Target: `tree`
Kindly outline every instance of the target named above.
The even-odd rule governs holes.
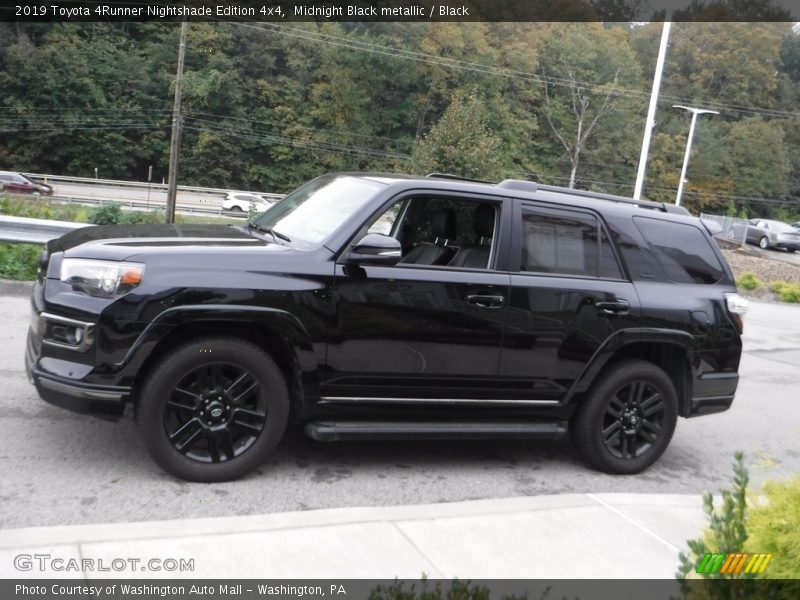
[[[409,166],[412,172],[422,174],[433,172],[444,172],[470,178],[493,180],[501,179],[503,172],[503,164],[499,139],[494,132],[487,127],[488,115],[481,98],[476,92],[457,92],[442,117],[434,126],[414,147]]]
[[[620,86],[637,84],[641,77],[638,65],[628,43],[628,32],[620,28],[605,28],[598,23],[580,25],[562,24],[554,26],[551,37],[544,46],[540,60],[542,74],[549,81],[544,84],[545,102],[543,109],[546,122],[563,149],[569,163],[568,187],[575,187],[581,159],[602,120],[618,110],[623,102],[626,110],[636,110],[629,100],[620,96]]]

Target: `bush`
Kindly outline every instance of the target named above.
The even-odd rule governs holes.
[[[96,225],[131,224],[140,224],[145,223],[149,224],[164,223],[165,219],[165,212],[162,210],[154,210],[149,212],[139,211],[123,211],[121,207],[118,203],[113,202],[109,203],[105,203],[92,210],[89,217],[89,221]]]
[[[105,225],[120,224],[122,217],[122,211],[120,205],[116,203],[105,203],[95,208],[90,212],[89,219],[90,223],[97,225]]]
[[[748,272],[742,274],[736,281],[736,285],[740,288],[747,291],[752,291],[762,286],[764,281],[760,280],[755,274]]]
[[[744,547],[745,551],[751,552],[772,553],[773,556],[764,574],[770,578],[791,579],[800,579],[800,476],[788,482],[771,482],[764,485],[764,496],[767,503],[756,505],[750,510],[747,520],[748,539]]]
[[[38,262],[42,252],[42,246],[27,244],[0,244],[0,278],[15,280],[35,280],[38,266]]]
[[[777,294],[781,301],[789,303],[800,303],[800,284],[783,281],[775,281],[770,284],[770,289]]]

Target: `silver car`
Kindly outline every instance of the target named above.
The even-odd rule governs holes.
[[[778,248],[785,249],[790,252],[794,252],[800,248],[800,231],[789,225],[780,221],[760,219],[755,219],[748,222],[747,228],[746,239],[748,243],[756,244],[763,249],[774,248]]]

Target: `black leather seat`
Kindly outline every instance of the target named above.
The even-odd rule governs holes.
[[[462,245],[447,266],[467,268],[487,268],[491,246],[491,242],[487,245],[482,244],[483,238],[492,238],[494,231],[495,211],[494,207],[488,204],[481,204],[475,208],[473,215],[473,225],[477,238],[476,243],[472,245]]]
[[[454,257],[454,249],[446,247],[447,241],[456,238],[456,219],[455,212],[450,207],[436,211],[431,220],[431,230],[436,239],[434,243],[424,242],[419,243],[413,248],[398,262],[408,264],[439,265],[447,264]]]

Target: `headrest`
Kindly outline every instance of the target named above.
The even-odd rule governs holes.
[[[453,208],[444,208],[435,212],[431,220],[431,228],[434,236],[446,239],[454,239],[456,236],[456,217]]]
[[[488,204],[481,204],[474,209],[473,220],[473,225],[475,233],[481,237],[492,237],[494,233],[494,224],[495,210],[493,206]]]

